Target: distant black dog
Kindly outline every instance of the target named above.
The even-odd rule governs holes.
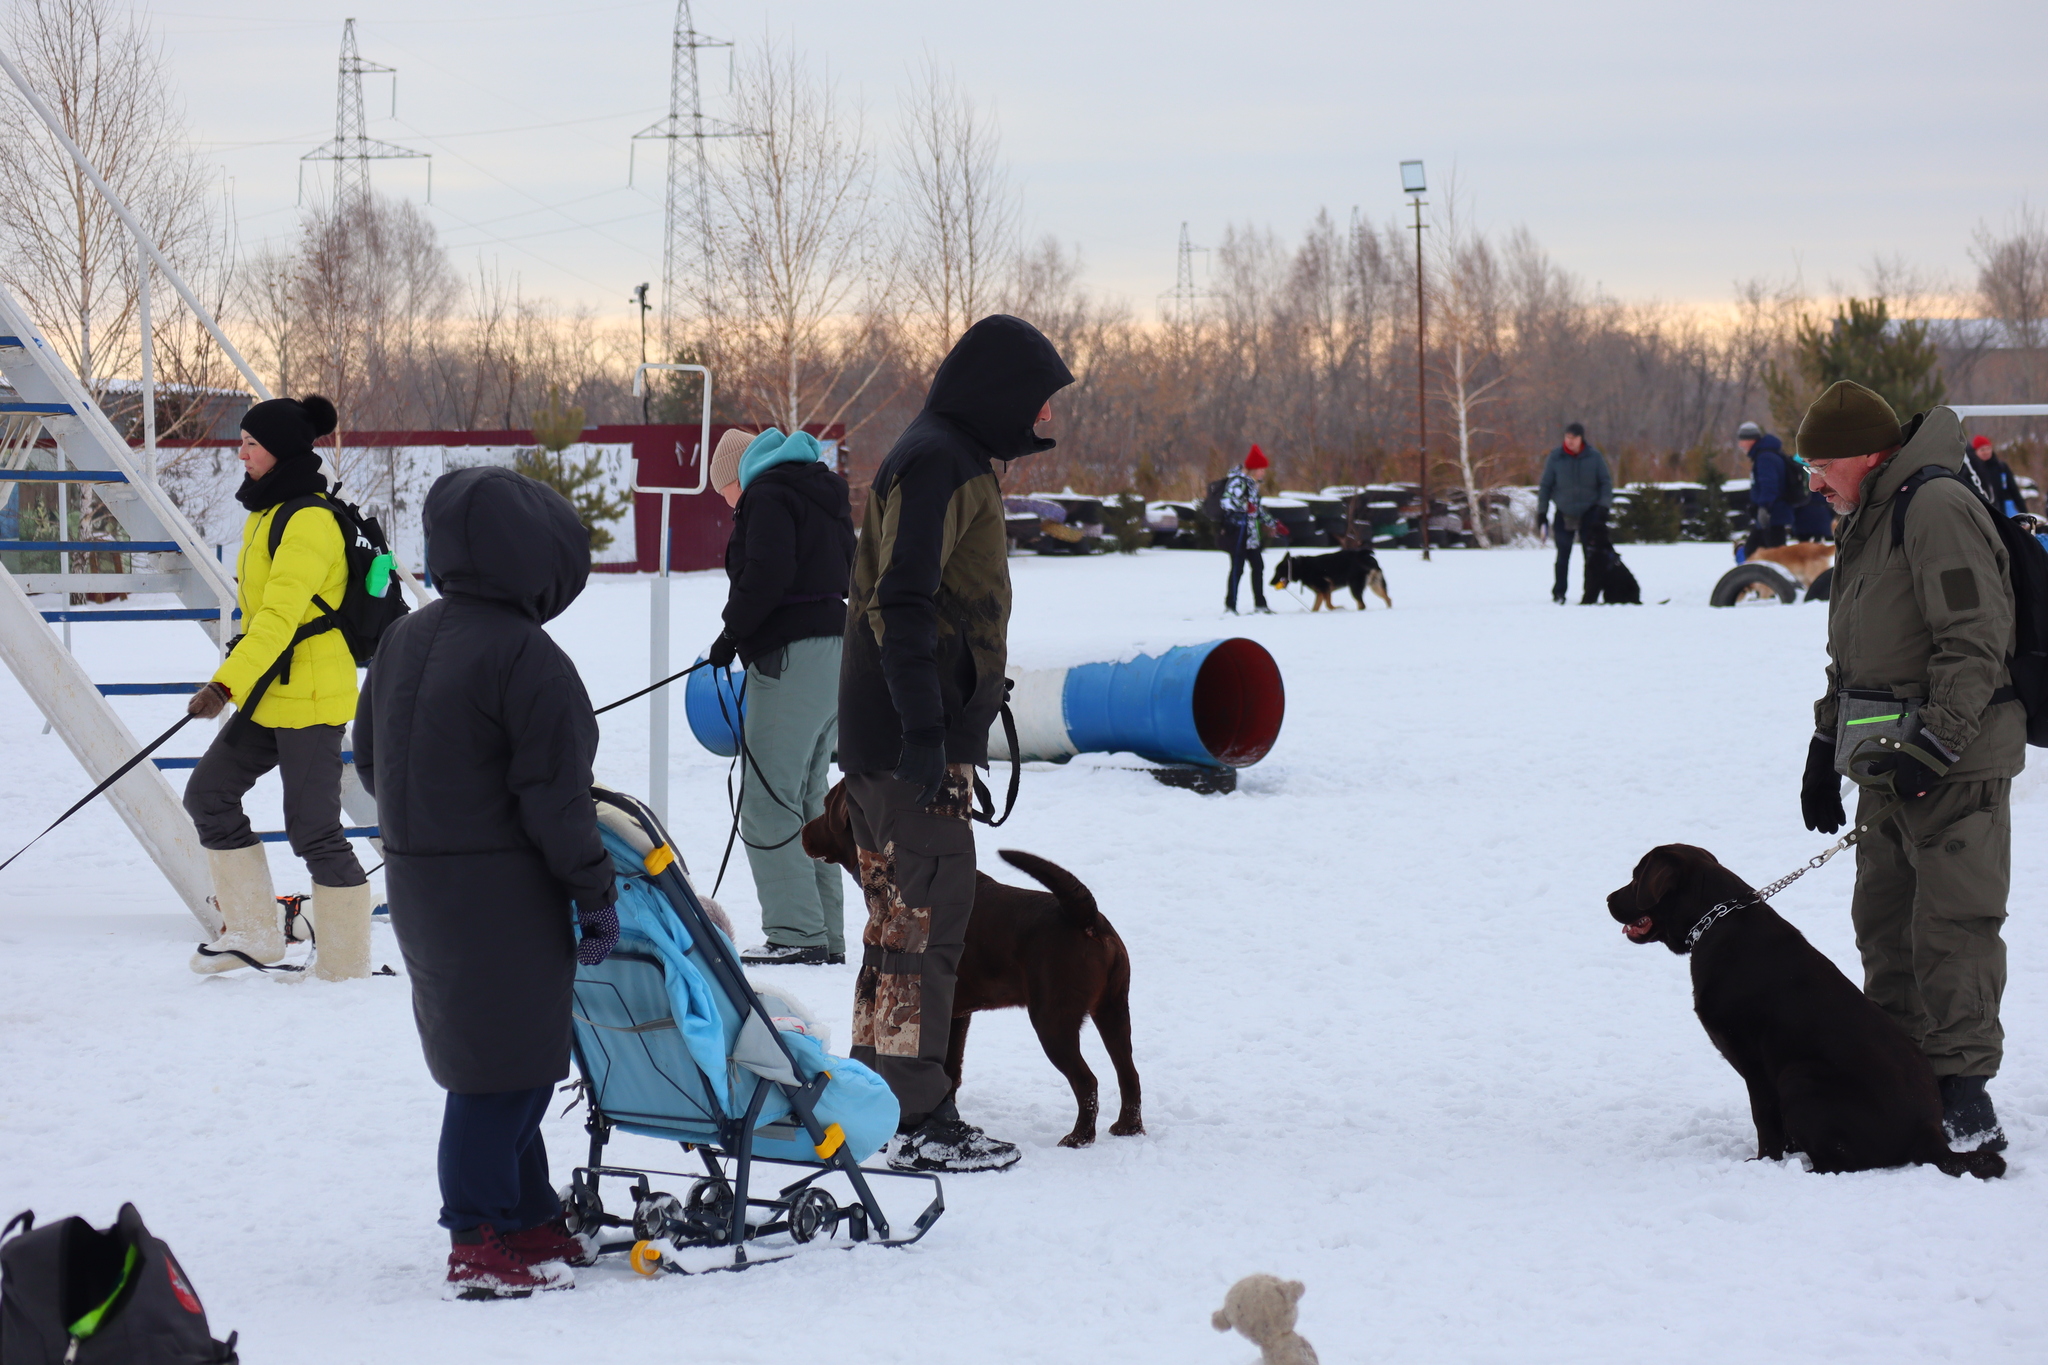
[[[1610,913],[1633,943],[1662,942],[1676,954],[1690,954],[1696,1012],[1712,1043],[1746,1081],[1761,1159],[1804,1151],[1816,1172],[1837,1173],[1925,1162],[1953,1176],[1997,1177],[2005,1173],[2005,1160],[1994,1151],[1953,1152],[1944,1136],[1942,1103],[1930,1065],[1906,1033],[1766,903],[1714,914],[1719,905],[1746,903],[1754,891],[1702,848],[1673,843],[1653,849],[1637,864],[1632,881],[1607,897]]]
[[[1608,529],[1606,508],[1596,504],[1580,516],[1579,531],[1585,566],[1585,589],[1581,604],[1597,604],[1604,599],[1607,604],[1641,604],[1640,586],[1615,549]]]
[[[1368,588],[1391,608],[1383,574],[1372,551],[1356,540],[1347,538],[1335,553],[1315,556],[1282,555],[1270,586],[1285,589],[1293,582],[1309,588],[1314,595],[1311,611],[1327,608],[1336,610],[1332,595],[1340,588],[1348,588],[1359,610],[1365,610],[1364,591]]]

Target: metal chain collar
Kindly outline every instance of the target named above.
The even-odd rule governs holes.
[[[1717,904],[1697,921],[1685,938],[1685,949],[1689,953],[1709,929],[1721,919],[1737,910],[1764,903],[1808,873],[1822,867],[1836,855],[1852,846],[1891,815],[1904,803],[1895,797],[1878,810],[1869,820],[1857,823],[1834,844],[1789,874],[1752,893],[1749,898]]]

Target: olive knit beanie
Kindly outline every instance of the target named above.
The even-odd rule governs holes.
[[[1796,454],[1808,460],[1852,458],[1887,450],[1900,444],[1904,433],[1893,408],[1878,394],[1854,381],[1842,380],[1829,387],[1807,410],[1796,436]]]

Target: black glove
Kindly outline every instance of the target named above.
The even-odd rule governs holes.
[[[920,806],[929,806],[939,798],[946,776],[947,766],[943,743],[930,745],[906,742],[902,746],[898,764],[893,774],[896,779],[918,786],[920,793],[916,803]]]
[[[1927,795],[1939,779],[1959,757],[1922,725],[1904,739],[1905,749],[1870,763],[1867,770],[1875,775],[1890,774],[1892,792],[1902,798],[1917,799]]]
[[[617,946],[620,934],[620,924],[614,905],[607,905],[595,910],[585,911],[579,909],[578,918],[581,936],[576,949],[576,960],[582,966],[595,966],[601,964]]]
[[[1834,766],[1835,747],[1831,739],[1816,735],[1811,741],[1802,784],[1800,802],[1807,829],[1832,835],[1846,822],[1846,816],[1840,794],[1840,780]]]
[[[706,658],[710,666],[718,670],[727,670],[735,659],[738,645],[722,630],[706,652]]]

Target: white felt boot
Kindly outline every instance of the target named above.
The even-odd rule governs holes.
[[[370,936],[372,909],[372,887],[367,883],[350,887],[313,886],[313,930],[316,938],[310,974],[324,980],[347,980],[370,976]]]
[[[221,936],[207,946],[211,953],[195,953],[189,964],[195,973],[211,974],[245,967],[249,964],[233,954],[237,951],[262,964],[276,963],[284,957],[285,944],[267,858],[261,843],[249,847],[230,850],[206,850],[214,889],[214,900],[225,922]]]

